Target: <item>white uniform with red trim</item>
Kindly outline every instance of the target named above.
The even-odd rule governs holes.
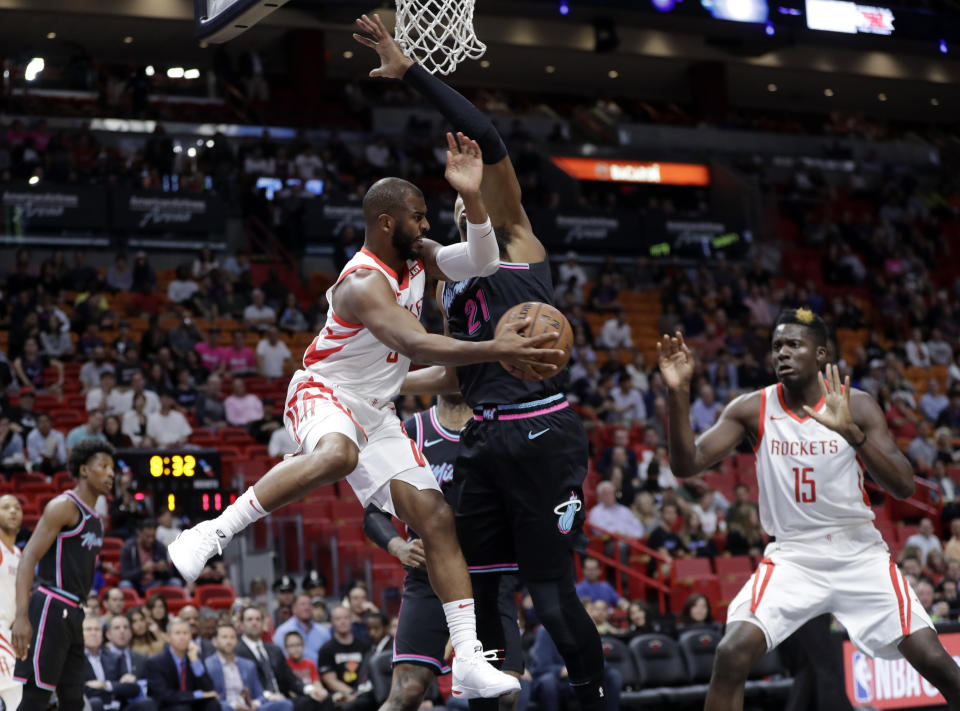
[[[729,605],[727,622],[748,621],[762,628],[769,648],[775,647],[810,619],[824,613],[833,613],[859,649],[872,656],[899,658],[897,646],[906,635],[933,624],[894,562],[877,528],[863,485],[864,469],[853,447],[838,434],[810,418],[798,416],[787,407],[781,383],[762,390],[756,450],[760,516],[764,530],[777,538],[767,546],[761,565]],[[815,409],[823,407],[823,399]]]
[[[15,617],[16,608],[15,601],[15,582],[18,566],[21,556],[21,551],[17,548],[9,548],[4,541],[0,541],[0,691],[20,685],[13,677],[15,658],[12,645],[11,627]]]
[[[348,322],[335,314],[335,288],[348,274],[361,269],[378,271],[385,277],[396,295],[396,302],[418,318],[421,314],[426,277],[422,260],[408,261],[401,276],[364,247],[345,265],[336,283],[327,293],[329,307],[324,327],[303,355],[303,368],[295,373],[288,388],[284,418],[287,431],[299,448],[295,455],[313,451],[323,435],[341,433],[358,445],[359,466],[346,478],[364,507],[371,503],[396,515],[389,493],[389,482],[396,477],[421,489],[439,489],[427,462],[403,429],[392,402],[409,370],[410,360],[387,347],[362,325]]]

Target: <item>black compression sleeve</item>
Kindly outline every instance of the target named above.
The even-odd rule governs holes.
[[[364,531],[367,537],[380,548],[388,552],[388,545],[391,540],[398,537],[403,538],[393,525],[391,516],[377,508],[376,506],[370,505],[364,511],[363,525]]]
[[[478,143],[483,154],[483,161],[487,164],[495,164],[507,156],[507,150],[499,134],[490,119],[459,93],[441,80],[428,72],[419,64],[415,62],[405,73],[403,80],[437,108],[450,123],[456,131],[460,131]]]

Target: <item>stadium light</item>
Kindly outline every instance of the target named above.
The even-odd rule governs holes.
[[[146,76],[151,77],[155,75],[155,69],[152,65],[148,65],[147,67],[146,65],[145,72]]]
[[[947,54],[949,51],[949,49],[945,39],[941,39],[939,43],[939,51],[943,54]]]
[[[774,36],[776,32],[775,28],[772,22],[767,22],[765,28],[765,32],[767,36]]]
[[[569,14],[570,10],[569,3],[565,0],[561,0],[558,7],[558,11],[561,15],[565,16]]]
[[[193,68],[184,71],[183,76],[184,79],[193,80],[200,78],[200,73],[199,69]]]
[[[24,77],[27,81],[34,81],[39,73],[40,73],[44,70],[45,64],[44,59],[40,57],[33,57],[25,68]]]
[[[184,69],[181,67],[172,67],[167,69],[166,75],[170,78],[184,78]]]
[[[34,175],[28,179],[28,184],[33,185],[35,185],[39,183],[40,179],[38,176]]]

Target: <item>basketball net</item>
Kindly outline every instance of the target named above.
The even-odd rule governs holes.
[[[466,59],[478,59],[486,52],[486,46],[477,39],[473,26],[474,0],[396,0],[397,8],[395,30],[395,39],[407,56],[419,62],[427,71],[447,75],[453,72],[458,64]]]

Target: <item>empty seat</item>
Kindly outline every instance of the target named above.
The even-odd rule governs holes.
[[[627,689],[640,688],[640,679],[635,663],[628,647],[621,640],[605,636],[601,639],[605,663],[617,669],[621,675],[623,687]]]
[[[692,682],[697,683],[708,683],[712,672],[713,662],[717,646],[721,638],[721,634],[718,628],[712,627],[697,628],[681,633],[679,640],[679,646]]]
[[[746,555],[739,556],[719,557],[714,559],[714,563],[718,579],[722,580],[739,580],[752,574],[753,566],[750,556]]]

